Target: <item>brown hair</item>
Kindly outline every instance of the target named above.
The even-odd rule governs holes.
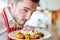
[[[21,2],[25,0],[9,0],[9,3],[8,4],[12,2],[13,1],[14,1],[15,5],[19,2]],[[41,0],[29,0],[35,3],[37,3]]]
[[[31,0],[32,2],[37,3],[41,0]]]
[[[25,0],[14,0],[14,1],[16,5],[19,1],[20,2]],[[37,3],[41,0],[31,0],[32,2]]]

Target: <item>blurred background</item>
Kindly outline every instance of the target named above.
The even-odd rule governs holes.
[[[51,39],[49,40],[60,40],[59,38],[60,37],[56,35],[59,35],[60,35],[60,31],[59,33],[60,29],[60,0],[40,0],[40,1],[37,8],[35,9],[38,11],[42,12],[44,15],[47,15],[48,18],[47,18],[51,27],[52,28],[48,31],[51,31],[52,35],[53,35]],[[1,11],[4,7],[8,6],[10,5],[8,5],[11,0],[0,0],[0,13]],[[42,19],[44,23],[46,21],[44,19],[46,16],[44,16],[45,17]],[[56,37],[54,37],[55,34]],[[56,33],[57,33],[58,34],[56,34]]]

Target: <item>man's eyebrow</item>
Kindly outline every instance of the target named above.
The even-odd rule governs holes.
[[[25,9],[32,10],[30,8],[24,7]]]

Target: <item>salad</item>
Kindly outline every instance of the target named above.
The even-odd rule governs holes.
[[[40,39],[44,37],[44,34],[41,32],[36,31],[35,28],[33,31],[32,29],[28,30],[27,28],[24,28],[14,36],[19,39],[33,40]]]

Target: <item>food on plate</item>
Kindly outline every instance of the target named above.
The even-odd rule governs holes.
[[[21,30],[17,35],[16,33],[16,38],[21,39],[29,40],[33,40],[40,39],[44,37],[44,34],[41,32],[34,31],[26,32],[24,29],[23,31]]]
[[[22,33],[18,33],[17,35],[16,33],[16,38],[20,39],[24,39],[25,37],[26,36]]]
[[[26,34],[25,36],[25,40],[29,40],[30,38],[30,34]]]
[[[35,33],[35,38],[38,39],[42,38],[43,36],[44,38],[44,34],[41,32],[36,34]]]
[[[37,39],[33,36],[30,36],[30,40],[35,40]]]
[[[40,35],[36,34],[35,37],[36,39],[40,39]]]
[[[39,37],[44,37],[44,34],[41,32],[40,32],[37,34],[41,36]]]
[[[38,32],[38,31],[30,27],[27,28],[27,26],[25,27],[16,34],[16,38],[21,39],[29,40],[33,40],[40,39],[44,37],[44,34],[42,32]]]

